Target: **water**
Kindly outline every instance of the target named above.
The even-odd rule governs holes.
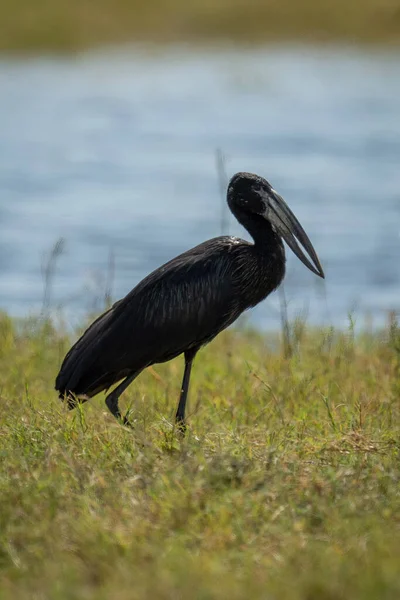
[[[294,48],[241,51],[229,50],[191,51],[183,47],[150,55],[134,49],[67,59],[0,60],[0,307],[17,316],[41,310],[44,292],[41,265],[57,238],[65,238],[64,252],[58,260],[51,290],[51,306],[62,307],[68,321],[74,325],[88,309],[100,308],[107,286],[115,299],[125,294],[147,273],[175,255],[208,238],[227,232],[246,237],[244,230],[226,212],[219,193],[215,154],[218,147],[224,151],[228,176],[239,170],[255,171],[267,177],[288,202],[312,240],[325,269],[326,283],[321,282],[288,251],[288,272],[285,287],[290,316],[307,315],[309,322],[345,326],[351,310],[360,319],[370,313],[375,324],[383,323],[388,311],[400,309],[400,63],[398,54]],[[251,313],[252,323],[264,328],[279,327],[279,306],[277,293]]]

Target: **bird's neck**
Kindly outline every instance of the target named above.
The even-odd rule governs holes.
[[[248,245],[245,253],[246,257],[245,269],[241,271],[242,275],[240,284],[244,290],[244,299],[246,304],[245,308],[255,305],[266,297],[270,293],[280,285],[285,273],[285,253],[283,243],[281,237],[276,233],[271,224],[262,217],[257,215],[235,214],[236,218],[247,230],[254,240],[254,246]]]
[[[248,232],[254,240],[254,245],[260,254],[270,253],[273,248],[276,247],[283,248],[282,240],[272,227],[271,223],[261,216],[257,215],[249,215],[243,211],[235,210],[235,217]]]

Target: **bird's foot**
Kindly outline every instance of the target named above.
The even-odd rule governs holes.
[[[184,437],[186,433],[187,427],[185,422],[184,419],[181,419],[177,418],[176,421],[176,430],[179,436]]]
[[[122,423],[123,425],[132,429],[134,429],[134,427],[132,423],[129,418],[129,410],[125,415],[122,420]]]
[[[66,400],[68,409],[71,410],[75,409],[79,403],[80,403],[78,398],[74,395],[69,394],[64,396],[64,400]]]

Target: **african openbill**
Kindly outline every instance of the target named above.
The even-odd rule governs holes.
[[[66,355],[56,380],[56,387],[62,399],[67,399],[69,407],[73,408],[77,401],[84,401],[123,380],[106,398],[107,407],[117,419],[121,418],[118,402],[121,394],[143,369],[153,364],[168,361],[184,352],[185,366],[176,419],[179,429],[184,430],[185,409],[192,363],[198,350],[236,320],[243,311],[256,305],[278,287],[285,275],[285,254],[282,238],[303,263],[317,275],[323,278],[324,274],[316,253],[307,235],[283,199],[263,177],[243,172],[233,176],[228,185],[227,202],[232,213],[253,238],[254,244],[236,237],[224,236],[208,240],[173,259],[157,269],[145,278],[130,292],[94,321]],[[299,244],[307,251],[309,259],[304,253]],[[123,423],[130,425],[126,416]]]

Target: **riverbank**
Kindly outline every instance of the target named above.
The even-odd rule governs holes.
[[[397,550],[400,544],[399,453],[400,335],[394,323],[385,332],[354,336],[353,331],[309,330],[299,322],[290,329],[290,345],[283,346],[276,335],[260,335],[250,331],[227,331],[200,352],[194,368],[188,412],[190,429],[184,442],[176,437],[171,426],[182,374],[181,359],[147,370],[128,390],[122,403],[136,419],[133,433],[120,426],[106,411],[103,396],[92,400],[77,411],[68,412],[53,392],[54,377],[71,340],[48,323],[32,319],[17,322],[3,315],[0,319],[0,432],[1,442],[0,483],[0,595],[4,600],[19,597],[83,598],[153,599],[276,597],[285,600],[396,598],[400,592]]]
[[[290,0],[254,0],[250,2],[226,0],[216,3],[207,3],[197,0],[187,3],[177,0],[162,2],[156,0],[127,2],[123,0],[100,0],[92,5],[80,0],[49,2],[45,0],[37,0],[33,6],[30,0],[20,0],[17,4],[0,0],[0,51],[29,53],[50,52],[74,52],[105,45],[137,42],[156,43],[187,42],[191,43],[228,42],[238,44],[252,44],[282,42],[342,43],[359,44],[398,44],[400,40],[400,1],[383,2],[379,0],[339,0],[321,3],[316,0],[301,0],[295,3]]]

